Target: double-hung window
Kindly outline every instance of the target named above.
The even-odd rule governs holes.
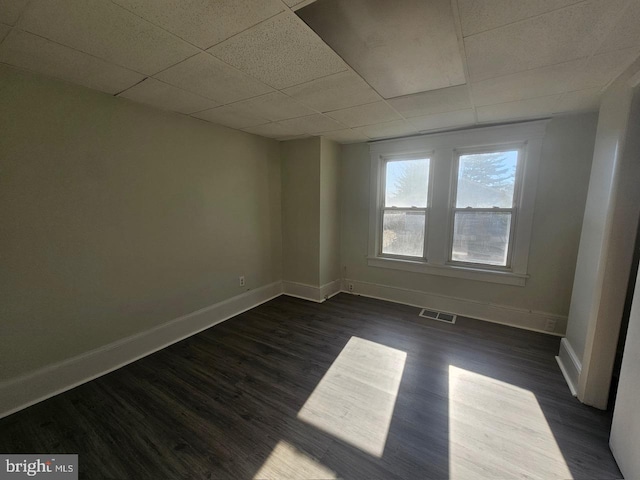
[[[458,153],[456,157],[455,194],[455,203],[451,210],[452,237],[450,243],[450,262],[488,267],[510,267],[514,232],[517,216],[517,202],[520,150],[512,148],[507,150],[492,150],[481,152]]]
[[[481,128],[371,143],[371,192],[368,265],[375,267],[390,268],[414,272],[523,286],[528,278],[527,265],[536,189],[537,171],[546,125],[546,120],[505,126]]]
[[[389,257],[425,258],[425,244],[428,213],[430,166],[430,159],[422,154],[415,157],[386,158],[384,162],[384,190],[383,205],[381,210],[382,218],[382,240],[380,246],[380,253]]]

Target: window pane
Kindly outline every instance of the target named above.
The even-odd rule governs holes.
[[[452,260],[462,262],[479,263],[506,267],[511,218],[511,213],[502,212],[498,213],[488,212],[455,212]]]
[[[425,212],[407,212],[385,211],[383,222],[382,252],[388,254],[408,256],[423,257],[425,225]]]
[[[518,156],[518,151],[501,152],[463,155],[459,157],[459,166],[456,208],[463,208],[470,207],[477,208],[490,208],[494,207],[509,208],[513,206],[516,167]]]
[[[425,208],[427,205],[427,199],[429,175],[429,159],[418,159],[416,160],[388,161],[386,167],[385,204],[386,207],[414,207]]]

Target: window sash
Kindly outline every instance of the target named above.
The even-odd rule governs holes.
[[[433,175],[433,152],[419,152],[410,154],[389,156],[383,157],[380,163],[379,206],[377,241],[378,243],[376,256],[386,258],[427,262],[427,246],[429,226],[429,211],[431,207],[431,202]],[[429,162],[428,168],[427,199],[426,207],[402,207],[386,206],[387,168],[388,163],[396,161],[400,161],[421,160],[426,158]],[[422,256],[401,255],[383,252],[384,222],[385,212],[422,212],[424,216],[424,228],[423,251]]]
[[[456,150],[451,180],[451,197],[449,208],[450,212],[449,219],[450,226],[449,231],[448,254],[447,264],[460,266],[479,267],[493,270],[510,271],[512,267],[513,252],[514,250],[518,208],[522,187],[523,155],[524,145],[513,146],[504,145],[486,149],[470,149]],[[462,208],[456,207],[458,191],[460,160],[460,156],[487,153],[495,153],[518,150],[515,177],[515,183],[511,208],[501,208],[497,207],[485,208],[466,207]],[[507,213],[511,214],[506,260],[506,265],[496,265],[480,262],[466,262],[453,259],[453,254],[455,230],[455,220],[457,212],[480,213]]]
[[[426,261],[426,253],[428,225],[428,221],[429,217],[428,213],[429,207],[419,208],[408,208],[386,207],[382,207],[380,215],[380,240],[378,252],[378,256],[388,258],[390,258]],[[389,212],[409,212],[411,213],[422,212],[424,219],[424,227],[423,252],[421,256],[403,255],[383,252],[384,247],[383,243],[384,235],[384,215]]]

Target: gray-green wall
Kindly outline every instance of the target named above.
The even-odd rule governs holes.
[[[217,126],[172,113],[165,113],[96,92],[0,66],[0,339],[0,379],[8,379],[148,329],[171,319],[281,279],[280,152],[278,142]],[[239,287],[238,275],[246,276],[247,287]]]
[[[597,119],[596,113],[555,118],[548,124],[541,157],[529,261],[529,278],[525,287],[505,285],[373,267],[367,265],[369,208],[370,166],[369,148],[366,143],[342,146],[341,173],[341,260],[344,277],[354,280],[459,298],[489,304],[494,304],[560,315],[568,314],[576,259],[589,178]]]
[[[340,145],[328,139],[322,138],[321,143],[320,172],[320,286],[325,285],[340,278],[340,230],[339,183]]]

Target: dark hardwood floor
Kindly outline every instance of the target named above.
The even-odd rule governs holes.
[[[255,478],[437,479],[454,478],[551,478],[610,479],[622,477],[607,446],[611,415],[582,405],[571,396],[554,359],[559,347],[559,338],[460,317],[454,326],[417,317],[419,309],[340,293],[322,305],[283,296],[105,376],[0,420],[0,453],[79,453],[81,479],[248,479]]]

